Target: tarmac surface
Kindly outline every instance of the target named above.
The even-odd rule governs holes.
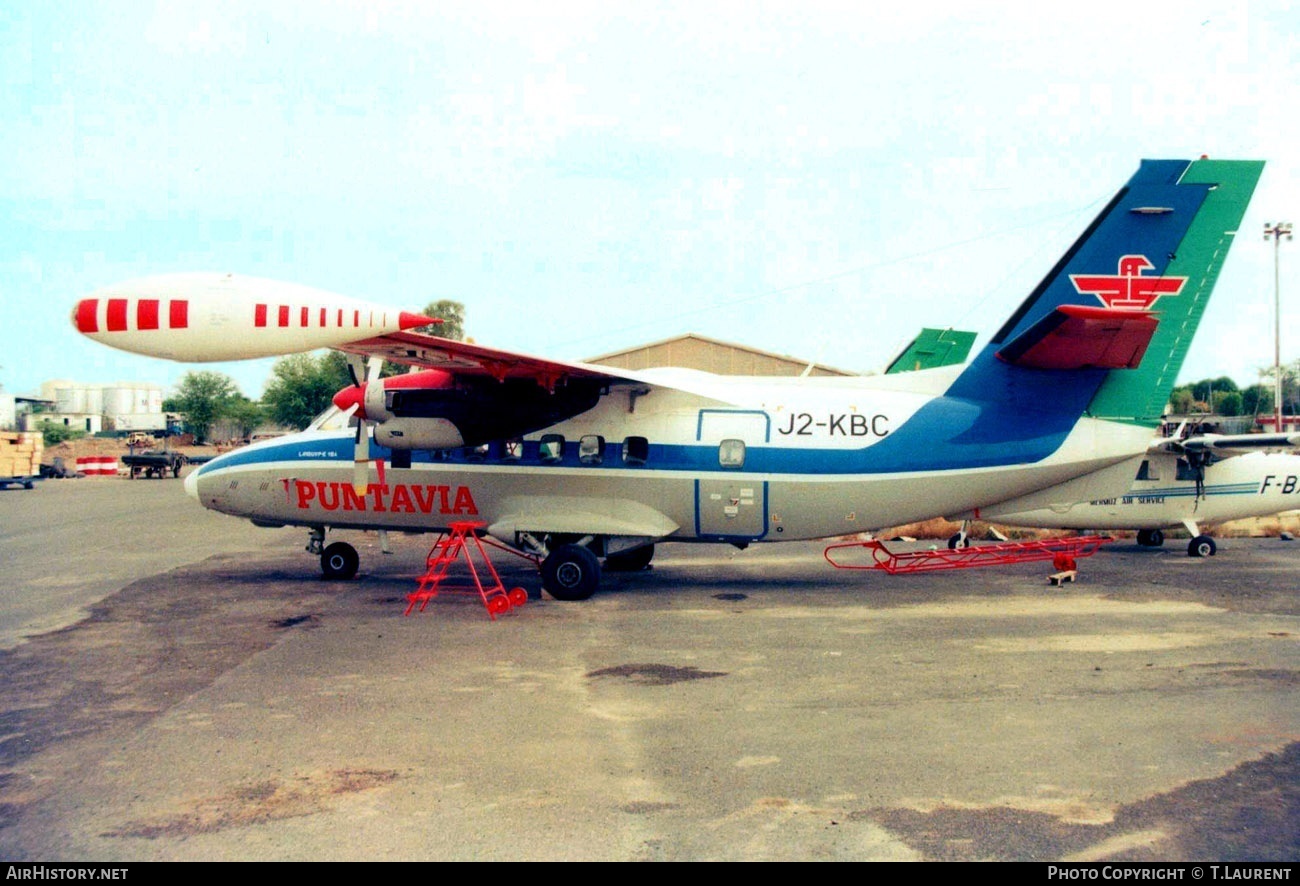
[[[394,554],[382,555],[375,535],[340,533],[362,551],[362,575],[344,584],[322,581],[302,530],[264,530],[200,509],[174,481],[85,480],[0,493],[7,645],[0,653],[0,857],[13,861],[296,860],[743,860],[1296,861],[1300,852],[1300,541],[1223,538],[1216,558],[1193,560],[1176,541],[1157,551],[1118,541],[1081,563],[1078,582],[1049,588],[1045,562],[909,576],[832,569],[817,542],[733,547],[662,545],[650,571],[606,574],[603,591],[581,604],[538,599],[538,575],[526,561],[495,555],[506,587],[524,586],[534,598],[493,621],[477,597],[446,594],[403,616],[433,536],[393,536]],[[48,593],[59,616],[35,613],[30,597]]]

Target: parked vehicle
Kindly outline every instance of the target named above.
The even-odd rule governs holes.
[[[169,450],[150,450],[145,452],[128,454],[120,459],[123,465],[129,469],[130,478],[134,479],[141,476],[160,479],[165,478],[170,471],[171,477],[178,477],[183,466],[188,462],[183,454]]]

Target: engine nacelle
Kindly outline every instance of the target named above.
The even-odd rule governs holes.
[[[374,439],[377,444],[393,450],[433,450],[457,448],[467,444],[458,427],[446,418],[423,418],[395,417],[377,424],[374,431]]]
[[[395,450],[435,450],[478,445],[528,434],[589,410],[599,401],[604,384],[597,379],[576,379],[550,390],[529,379],[500,380],[473,378],[455,379],[451,374],[433,369],[413,373],[368,381],[363,387],[353,385],[335,394],[334,403],[341,409],[355,409],[357,417],[375,424],[374,440],[379,444]]]

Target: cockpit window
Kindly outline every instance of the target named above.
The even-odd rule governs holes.
[[[308,430],[318,430],[331,431],[342,430],[355,426],[355,422],[352,418],[351,412],[345,412],[334,405],[330,405],[327,409],[316,416],[308,427]]]

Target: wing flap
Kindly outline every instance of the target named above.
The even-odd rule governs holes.
[[[1157,316],[1151,312],[1076,305],[1061,305],[1004,346],[997,354],[1002,361],[1027,368],[1065,370],[1092,368],[1103,369],[1133,369],[1139,366],[1158,325]]]

